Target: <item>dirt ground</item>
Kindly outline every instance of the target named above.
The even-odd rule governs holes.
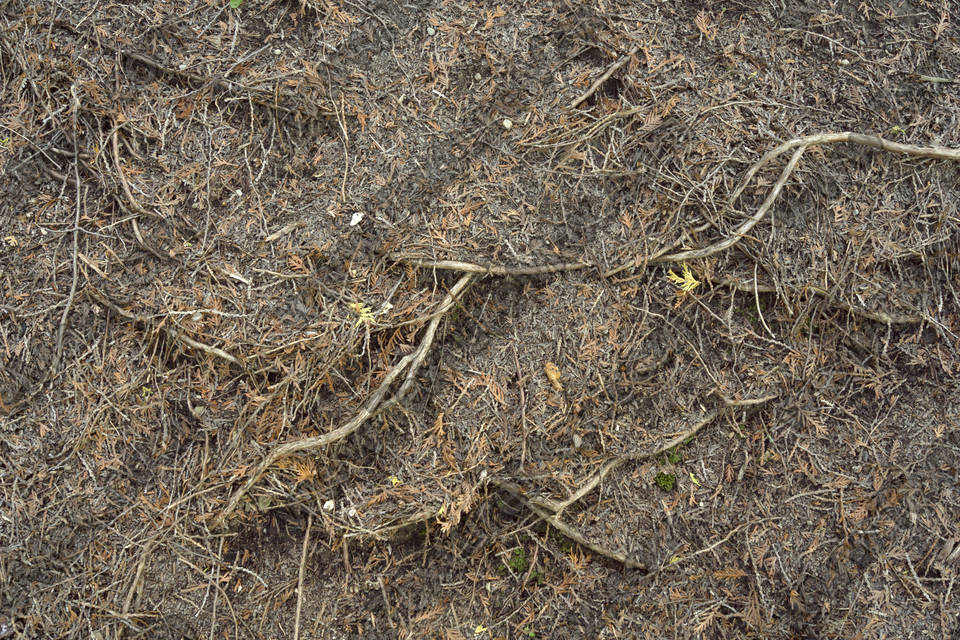
[[[433,1],[201,0],[134,2],[0,0],[0,640],[7,638],[693,638],[856,639],[960,637],[960,277],[960,11],[953,0],[886,2]]]

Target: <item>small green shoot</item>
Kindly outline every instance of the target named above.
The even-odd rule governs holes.
[[[654,480],[656,485],[665,492],[671,492],[676,483],[676,475],[663,473],[662,472],[657,474]]]
[[[564,553],[571,553],[573,550],[573,543],[567,538],[551,528],[550,537],[553,543]]]
[[[514,574],[521,574],[526,572],[529,567],[529,561],[523,548],[518,548],[513,551],[507,565]]]
[[[243,4],[243,0],[230,0],[229,5],[231,9],[237,9]]]

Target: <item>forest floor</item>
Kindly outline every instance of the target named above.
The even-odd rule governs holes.
[[[960,28],[949,0],[890,2],[668,2],[300,0],[1,1],[0,28],[0,638],[734,638],[807,639],[956,638],[960,632],[960,211]]]

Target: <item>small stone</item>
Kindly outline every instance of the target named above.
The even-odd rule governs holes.
[[[427,26],[426,32],[429,36],[433,36],[437,33],[436,32],[435,28],[431,26]]]
[[[282,49],[277,48],[273,49],[273,55],[279,55],[282,53],[281,50]]]
[[[575,450],[580,450],[583,445],[583,440],[580,435],[575,433],[573,436],[573,445]]]
[[[357,510],[354,508],[352,508],[348,510],[348,516],[352,518],[357,516]]]
[[[333,511],[335,507],[335,503],[333,499],[328,499],[323,505],[323,510],[327,512],[331,512]]]
[[[507,118],[502,121],[502,125],[504,129],[508,131],[512,129],[513,125],[513,121],[508,118]]]
[[[478,72],[479,73],[475,73],[474,76],[475,81],[479,81],[478,82],[482,80],[482,77],[480,73]]]

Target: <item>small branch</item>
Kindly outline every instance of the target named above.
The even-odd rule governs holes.
[[[147,318],[128,312],[91,286],[87,286],[87,294],[97,302],[108,307],[120,316],[133,322],[145,325],[152,328],[161,330],[173,340],[182,342],[192,348],[235,365],[242,366],[242,360],[218,348],[201,343],[185,335],[180,334],[166,326],[160,325]]]
[[[157,540],[156,536],[146,542],[142,548],[136,570],[121,609],[121,615],[125,616],[128,615],[136,593],[142,583],[143,572],[148,558],[153,550]],[[122,627],[117,630],[122,635],[123,628]]]
[[[956,84],[960,83],[960,80],[935,76],[927,76],[927,75],[911,73],[906,75],[910,79],[919,82],[927,82],[935,84]]]
[[[776,341],[776,337],[767,324],[763,315],[760,303],[759,294],[759,290],[757,278],[758,264],[754,263],[754,295],[755,303],[759,319],[770,337]]]
[[[889,312],[881,310],[873,311],[854,307],[843,301],[837,299],[824,289],[818,287],[810,286],[805,289],[825,298],[828,302],[849,312],[862,317],[889,325],[898,324],[913,324],[923,321],[923,316],[915,314],[902,314],[894,312]]]
[[[50,369],[51,374],[55,373],[59,367],[62,354],[63,340],[69,315],[71,311],[76,294],[78,279],[78,253],[79,227],[81,207],[81,200],[79,170],[80,159],[79,154],[79,129],[78,116],[80,109],[80,103],[75,90],[75,86],[70,86],[74,109],[73,116],[73,141],[75,157],[74,165],[75,193],[76,200],[72,247],[72,280],[69,294],[59,325],[56,337],[54,357]]]
[[[299,640],[300,623],[303,598],[303,586],[310,533],[312,522],[312,513],[308,517],[308,521],[302,547],[301,559],[298,576],[297,601],[293,640]]]
[[[653,450],[640,453],[622,455],[611,460],[576,492],[565,501],[559,502],[549,499],[528,497],[521,487],[513,482],[498,478],[491,478],[490,483],[514,496],[541,519],[553,526],[565,536],[600,555],[621,563],[628,568],[648,569],[645,565],[641,564],[618,552],[607,549],[589,541],[575,528],[558,519],[563,511],[580,500],[594,489],[614,470],[627,461],[637,461],[653,458],[674,448],[693,437],[705,426],[713,421],[720,413],[716,410],[709,413],[694,425]],[[772,395],[757,399],[734,401],[721,397],[728,406],[755,406],[776,398],[778,396]]]
[[[823,297],[831,304],[851,313],[870,320],[887,324],[915,324],[923,321],[924,317],[918,314],[904,314],[880,310],[874,311],[855,307],[841,300],[838,300],[827,291],[821,288],[813,286],[807,286],[801,287],[789,284],[783,284],[785,288],[797,293],[808,292]],[[753,285],[748,282],[742,282],[729,278],[718,278],[710,281],[713,285],[722,286],[744,292],[779,293],[776,287],[770,285],[758,284]]]
[[[676,447],[695,435],[705,426],[714,420],[720,412],[712,411],[692,427],[678,435],[654,450],[640,453],[625,454],[612,459],[585,484],[566,500],[558,504],[557,515],[581,499],[595,488],[614,470],[626,461],[638,461],[653,458]]]
[[[415,356],[412,364],[401,386],[395,395],[387,401],[379,408],[378,412],[384,411],[403,400],[412,385],[413,381],[429,350],[432,343],[441,318],[453,307],[461,292],[470,284],[474,276],[468,274],[461,277],[452,288],[441,304],[439,309],[431,320],[421,344],[417,351],[410,355]]]
[[[632,50],[609,67],[609,69],[603,74],[582,94],[570,104],[570,109],[575,109],[583,102],[599,89],[600,86],[614,73],[627,63],[639,50],[639,46],[635,46]]]
[[[716,390],[714,390],[714,394],[718,396],[724,403],[728,407],[751,407],[766,403],[779,397],[777,394],[774,394],[757,398],[736,400],[738,399],[730,399],[722,395]]]
[[[209,76],[169,67],[151,58],[135,52],[126,50],[103,39],[80,31],[66,21],[55,20],[53,24],[123,57],[139,62],[173,78],[182,78],[200,87],[213,86],[232,93],[236,88],[247,94],[252,101],[263,106],[288,114],[297,115],[299,110],[279,104],[278,98],[284,98],[295,102],[301,101],[311,108],[312,113],[307,113],[305,109],[303,114],[312,117],[329,116],[334,113],[330,110],[312,103],[307,99],[290,92],[280,92],[278,87],[274,90],[246,85],[226,78],[225,74],[221,77]]]
[[[806,144],[798,147],[786,167],[782,170],[781,175],[756,213],[736,229],[732,235],[710,246],[700,249],[684,251],[663,256],[649,263],[678,262],[706,257],[725,250],[737,243],[762,219],[775,201],[787,180],[795,168],[806,149]],[[752,175],[749,171],[743,185],[735,192],[733,200],[739,195]]]
[[[818,134],[790,140],[769,151],[749,169],[740,185],[734,192],[728,202],[728,208],[732,206],[758,171],[776,157],[790,150],[795,150],[790,162],[782,171],[780,177],[757,212],[737,229],[730,237],[705,248],[674,253],[650,260],[649,263],[676,262],[710,256],[724,250],[735,244],[761,220],[776,199],[806,148],[812,145],[822,145],[846,142],[867,146],[881,150],[926,158],[960,161],[960,150],[939,146],[920,146],[897,143],[876,136],[847,132],[840,133]]]
[[[115,121],[111,137],[113,154],[114,160],[123,192],[129,202],[132,209],[137,213],[145,215],[150,215],[150,213],[140,205],[133,195],[122,169],[119,155],[118,140],[118,132],[119,126]]]
[[[566,263],[554,265],[545,265],[530,267],[518,267],[514,268],[501,266],[489,265],[485,266],[472,263],[457,261],[433,261],[419,259],[410,261],[412,265],[423,268],[429,268],[478,274],[502,276],[526,276],[557,273],[579,270],[594,266],[586,262]]]
[[[769,151],[749,169],[741,184],[730,198],[730,205],[736,200],[756,173],[765,165],[773,159],[786,152],[797,147],[805,147],[811,145],[821,145],[848,142],[887,151],[906,154],[911,156],[960,161],[960,150],[939,146],[919,146],[896,143],[876,136],[847,132],[818,134],[790,140]]]
[[[794,153],[758,210],[729,236],[707,247],[651,257],[642,262],[643,267],[655,264],[680,262],[707,257],[730,248],[748,234],[763,218],[775,202],[808,146],[848,142],[886,151],[927,158],[960,161],[960,150],[939,146],[920,146],[897,143],[875,136],[848,132],[813,135],[788,141],[769,151],[747,171],[743,180],[728,201],[728,208],[732,206],[758,171],[775,158],[792,149]],[[578,270],[594,266],[586,262],[518,268],[477,264],[455,261],[432,261],[419,259],[411,262],[415,266],[503,276],[525,276]],[[854,314],[886,324],[907,324],[923,321],[920,315],[858,309],[834,298],[824,290],[809,286],[811,291],[826,298],[832,303]],[[606,278],[623,270],[642,266],[636,259],[606,273]],[[755,296],[769,290],[755,283],[752,289]]]
[[[490,482],[499,488],[509,493],[520,501],[536,515],[559,531],[564,536],[597,554],[622,564],[626,568],[646,570],[647,566],[634,560],[619,552],[608,549],[590,541],[576,528],[563,522],[557,517],[533,502],[521,491],[516,491],[516,484],[502,481],[496,478],[491,478]]]
[[[424,509],[411,516],[402,519],[398,522],[382,526],[372,530],[366,530],[355,532],[351,532],[344,534],[344,538],[366,538],[380,541],[394,539],[398,533],[415,525],[421,524],[425,525],[437,516],[437,511],[434,509]]]
[[[387,375],[377,389],[372,393],[367,402],[352,419],[337,429],[322,435],[298,440],[275,446],[265,458],[244,485],[232,495],[227,505],[214,521],[214,528],[220,528],[242,499],[256,484],[269,467],[281,459],[300,452],[318,449],[350,436],[372,417],[400,401],[409,388],[420,366],[424,360],[431,346],[442,315],[436,315],[431,321],[417,350],[402,358]],[[474,276],[469,273],[460,278],[441,303],[440,308],[447,309],[451,308],[458,293],[467,286]],[[409,370],[405,380],[395,396],[388,401],[383,401],[391,386],[409,366]]]
[[[114,161],[123,192],[129,203],[130,207],[135,213],[151,217],[160,218],[160,216],[145,209],[136,199],[133,194],[128,182],[125,177],[120,160],[118,141],[118,131],[120,126],[115,120],[111,137],[113,154]],[[146,243],[141,233],[136,217],[131,217],[130,221],[136,239],[139,245],[145,250],[161,260],[168,260],[170,256],[165,256],[151,246]]]

